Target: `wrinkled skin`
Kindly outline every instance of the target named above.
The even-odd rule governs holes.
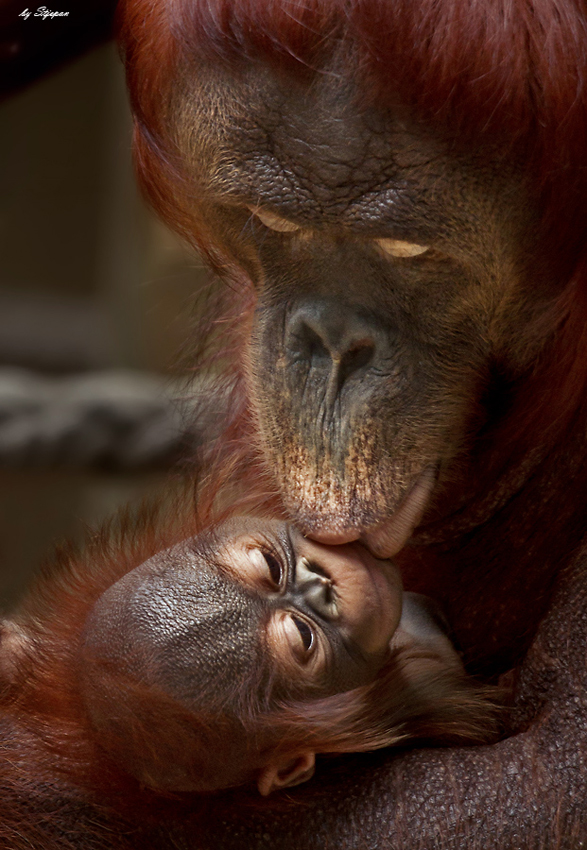
[[[523,848],[582,848],[587,832],[585,809],[585,773],[587,762],[587,743],[585,739],[586,681],[584,660],[587,640],[585,561],[584,556],[557,597],[525,661],[517,692],[518,709],[511,723],[521,731],[504,741],[491,747],[415,750],[400,757],[386,752],[350,759],[330,770],[319,766],[316,780],[295,796],[306,807],[302,818],[298,809],[253,816],[235,807],[234,817],[219,828],[212,814],[204,832],[198,829],[198,847],[264,850],[276,847],[300,850],[362,850],[370,847],[379,850],[463,850],[519,850]],[[183,823],[172,835],[182,849],[192,847],[187,836],[195,832]]]
[[[384,524],[425,468],[440,468],[440,490],[453,473],[454,462],[489,415],[478,404],[496,362],[512,378],[522,373],[544,342],[533,329],[557,295],[537,234],[531,201],[515,168],[500,161],[496,151],[462,155],[403,115],[352,110],[352,93],[327,80],[310,91],[264,85],[254,74],[236,95],[225,93],[222,112],[230,116],[225,125],[206,126],[208,101],[204,95],[195,127],[209,142],[191,154],[198,177],[208,188],[201,202],[225,251],[248,271],[260,294],[250,344],[250,381],[263,447],[277,476],[289,511],[304,532],[339,542],[357,537]],[[391,258],[378,249],[377,239],[392,238],[431,247],[419,257]],[[251,211],[257,208],[277,214],[301,229],[285,233],[266,227]],[[248,106],[242,115],[239,100]]]
[[[0,826],[17,824],[6,846],[86,850],[470,850],[573,850],[587,843],[587,667],[587,592],[585,543],[587,393],[581,391],[568,418],[561,417],[557,393],[570,365],[549,383],[546,364],[559,361],[568,330],[560,297],[569,272],[539,229],[541,211],[522,162],[516,163],[498,139],[468,151],[402,109],[359,109],[353,89],[336,74],[320,75],[308,90],[286,78],[275,84],[262,68],[244,72],[233,81],[207,68],[193,69],[180,116],[178,135],[186,168],[192,176],[200,226],[231,268],[249,276],[259,293],[246,356],[249,388],[269,469],[275,472],[289,512],[302,530],[325,542],[360,540],[382,555],[421,522],[399,555],[406,589],[422,592],[442,603],[470,670],[509,680],[514,693],[509,736],[491,747],[418,749],[323,761],[308,785],[269,798],[276,808],[261,810],[247,796],[150,798],[142,786],[126,799],[117,786],[92,799],[61,780],[58,758],[49,770],[44,748],[35,772],[35,748],[13,715],[0,719],[5,742],[18,741],[31,762],[14,757],[1,784]],[[407,257],[389,256],[382,239],[432,247]],[[537,396],[543,404],[520,437],[511,425]],[[415,509],[410,493],[425,481]],[[408,515],[398,533],[397,520],[408,503]]]
[[[339,77],[324,76],[308,90],[270,82],[263,71],[244,72],[234,90],[200,68],[201,87],[189,101],[180,133],[184,154],[202,188],[200,204],[219,248],[250,275],[259,294],[248,354],[249,383],[264,452],[279,481],[288,510],[305,533],[332,542],[357,539],[385,548],[385,529],[421,474],[432,468],[439,475],[421,525],[401,554],[405,585],[443,601],[471,669],[495,676],[520,663],[509,738],[496,746],[474,750],[418,751],[402,756],[380,755],[321,772],[304,799],[304,815],[241,816],[219,828],[213,817],[198,847],[299,848],[574,847],[587,838],[586,780],[584,556],[566,571],[583,538],[585,481],[576,474],[586,450],[582,411],[562,434],[538,428],[524,450],[511,455],[498,441],[516,412],[516,395],[541,358],[556,357],[561,315],[556,304],[564,285],[538,227],[539,208],[515,163],[500,155],[500,144],[466,153],[420,124],[403,109],[361,112]],[[379,251],[377,239],[393,239],[431,248],[418,256],[389,258]],[[191,846],[185,824],[173,836],[180,846]],[[221,92],[212,111],[209,91]],[[555,578],[565,578],[555,596]],[[575,501],[567,496],[572,481]]]
[[[539,233],[535,203],[517,167],[499,156],[499,147],[467,154],[422,127],[405,112],[359,111],[343,82],[326,77],[310,89],[268,82],[263,72],[249,72],[236,92],[200,70],[196,77],[204,82],[194,109],[183,114],[184,153],[202,187],[202,212],[223,252],[247,271],[259,292],[248,354],[249,384],[262,445],[289,512],[304,533],[334,544],[360,538],[382,557],[392,556],[399,547],[385,548],[386,528],[423,473],[439,477],[428,503],[426,543],[458,540],[453,527],[467,531],[491,517],[529,476],[532,461],[522,455],[489,490],[479,483],[487,460],[473,449],[480,433],[486,441],[510,403],[510,388],[550,342],[557,320],[556,301],[562,290]],[[466,608],[447,599],[448,570],[461,574],[452,552],[437,587],[436,571],[426,578],[419,549],[414,574],[404,552],[404,574],[418,591],[443,597],[460,640],[477,662],[488,654],[507,653],[500,670],[512,663],[511,646],[535,624],[507,593],[508,606],[490,604],[491,616],[504,619],[487,640],[468,588]],[[430,247],[424,254],[405,258],[388,257],[379,249],[378,239],[395,239]],[[251,210],[269,211],[301,228],[285,233],[265,226]],[[212,112],[209,89],[222,91],[222,108]],[[519,572],[504,579],[503,592],[518,581]]]

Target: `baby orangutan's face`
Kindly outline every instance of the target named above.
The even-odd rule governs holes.
[[[135,777],[148,786],[169,792],[215,790],[248,781],[256,771],[261,793],[296,784],[311,776],[315,752],[310,748],[269,761],[238,721],[243,711],[270,712],[291,698],[297,701],[331,696],[372,682],[390,656],[390,642],[399,623],[402,606],[401,580],[392,562],[376,559],[358,542],[333,547],[309,540],[286,522],[238,516],[159,553],[123,576],[96,601],[87,621],[79,653],[81,685],[89,717],[100,744]],[[229,725],[232,737],[224,735]]]
[[[402,603],[402,585],[399,573],[391,561],[375,559],[359,542],[338,546],[323,545],[308,539],[287,522],[240,517],[228,521],[216,530],[218,562],[233,573],[236,579],[264,598],[268,611],[264,637],[267,648],[289,680],[300,687],[335,692],[355,687],[370,680],[388,655],[390,641],[399,623]]]

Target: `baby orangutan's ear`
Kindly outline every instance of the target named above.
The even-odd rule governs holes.
[[[257,782],[260,795],[267,796],[273,791],[298,785],[308,780],[313,776],[315,768],[315,753],[311,751],[303,751],[294,756],[289,755],[285,757],[275,756],[273,761],[261,770]]]

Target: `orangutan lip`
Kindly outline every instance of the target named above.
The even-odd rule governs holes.
[[[359,539],[371,553],[375,557],[381,559],[391,558],[401,550],[419,523],[427,506],[437,478],[437,466],[428,466],[419,476],[400,504],[398,508],[386,521],[374,528],[363,532]]]

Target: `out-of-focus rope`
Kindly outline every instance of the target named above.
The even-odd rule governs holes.
[[[21,369],[0,367],[0,468],[53,467],[60,466],[122,470],[135,470],[168,466],[180,457],[190,454],[201,441],[206,425],[198,415],[198,400],[206,390],[205,384],[196,385],[187,395],[185,387],[173,386],[168,380],[144,373],[118,370],[63,377],[49,377]]]

